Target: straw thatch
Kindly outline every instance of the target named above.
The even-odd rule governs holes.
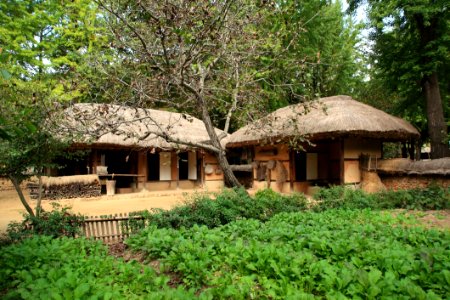
[[[41,177],[43,186],[58,186],[72,184],[99,184],[100,181],[98,175],[94,174],[88,174],[86,175],[77,175],[67,176],[53,177],[43,176]],[[30,182],[34,183],[38,183],[38,178],[36,177],[31,177]]]
[[[31,199],[38,199],[41,194],[42,199],[57,200],[57,199],[97,197],[101,195],[101,184],[98,176],[94,174],[90,174],[86,175],[80,175],[56,177],[52,177],[42,176],[42,191],[38,183],[38,178],[34,177],[27,183],[27,186],[29,193]]]
[[[445,158],[430,160],[413,161],[405,158],[399,158],[395,159],[383,160],[378,161],[377,166],[377,170],[379,173],[394,174],[424,175],[441,175],[446,176],[450,175],[450,157]]]
[[[76,104],[65,110],[63,121],[61,125],[61,132],[72,135],[77,132],[81,133],[75,138],[74,142],[80,144],[109,145],[114,145],[132,147],[147,147],[167,149],[192,147],[199,144],[206,143],[210,139],[207,132],[204,124],[201,120],[185,114],[159,110],[135,108],[124,106],[105,104],[80,103]],[[223,131],[216,129],[216,133],[219,135],[223,134]]]
[[[263,142],[279,142],[284,138],[296,136],[306,136],[310,139],[320,139],[334,137],[345,137],[350,136],[382,139],[387,140],[406,140],[419,137],[419,132],[410,124],[404,120],[393,116],[370,106],[354,100],[348,96],[333,96],[313,101],[304,105],[300,104],[288,106],[280,109],[255,122],[244,127],[227,137],[227,146],[230,147],[248,144],[257,144]]]

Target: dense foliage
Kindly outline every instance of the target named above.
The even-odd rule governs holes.
[[[303,194],[282,195],[270,189],[258,191],[253,198],[243,189],[227,189],[215,195],[213,200],[209,194],[197,194],[183,204],[170,210],[154,209],[150,211],[143,211],[132,213],[132,215],[143,217],[143,219],[131,219],[126,226],[131,232],[135,232],[149,225],[153,225],[159,228],[173,228],[177,229],[183,227],[189,228],[195,225],[203,225],[209,228],[217,227],[241,219],[254,219],[265,222],[278,213],[287,212],[296,212],[311,209],[315,211],[322,211],[335,208],[356,209],[394,209],[398,208],[407,209],[434,210],[450,208],[450,188],[443,188],[436,185],[423,189],[388,191],[372,194],[368,194],[359,189],[353,189],[343,186],[334,186],[327,188],[321,188],[313,197],[314,201],[308,201]]]
[[[39,217],[28,214],[24,214],[24,219],[20,222],[12,222],[8,224],[7,235],[4,242],[16,242],[38,235],[50,236],[55,238],[64,236],[69,237],[74,237],[77,235],[81,234],[81,228],[84,217],[81,215],[70,212],[70,207],[61,206],[57,203],[52,203],[53,207],[52,211],[42,211]]]
[[[2,99],[0,105],[0,176],[10,179],[18,194],[20,199],[28,214],[38,216],[41,210],[40,203],[40,197],[37,203],[35,212],[25,198],[21,189],[21,184],[25,179],[34,175],[39,177],[42,176],[46,168],[55,167],[55,158],[62,154],[67,144],[63,138],[59,139],[55,137],[55,132],[52,132],[49,119],[52,115],[53,110],[42,106],[38,106],[32,103],[23,101],[21,103],[15,99]],[[53,121],[57,122],[57,118],[53,116]]]
[[[5,0],[0,3],[0,47],[3,51],[4,59],[0,59],[0,69],[7,70],[10,75],[9,83],[0,82],[6,90],[0,91],[0,97],[9,96],[18,103],[23,102],[27,103],[33,99],[35,103],[42,105],[51,101],[62,102],[75,99],[80,100],[88,93],[89,83],[81,79],[89,76],[93,71],[89,63],[92,53],[96,53],[98,60],[106,50],[107,37],[94,1],[88,0],[61,1],[55,0],[38,1],[34,0]]]
[[[443,188],[432,184],[430,187],[422,189],[403,190],[393,191],[386,191],[373,194],[368,194],[358,189],[354,190],[341,186],[336,186],[328,188],[322,188],[313,196],[317,202],[313,208],[315,211],[321,211],[332,208],[362,209],[366,208],[377,209],[393,209],[398,208],[427,210],[446,209],[450,208],[450,188]]]
[[[128,240],[127,244],[133,249],[144,252],[149,260],[160,260],[163,270],[176,273],[187,288],[194,288],[214,298],[248,299],[253,298],[305,299],[315,297],[343,298],[406,297],[436,299],[450,296],[450,235],[448,231],[442,232],[412,226],[413,220],[403,217],[395,219],[387,213],[380,213],[368,211],[329,210],[321,213],[306,212],[278,214],[266,223],[255,220],[240,220],[211,230],[204,226],[197,226],[187,229],[158,229],[153,226]]]
[[[144,216],[145,220],[143,222],[135,221],[129,225],[134,229],[148,225],[154,225],[160,228],[173,228],[177,229],[183,227],[189,228],[195,225],[203,225],[211,228],[226,224],[239,219],[254,219],[266,221],[276,214],[283,212],[294,212],[304,210],[307,206],[306,199],[303,194],[285,195],[281,195],[271,190],[258,191],[254,197],[250,197],[244,189],[239,189],[227,189],[215,195],[215,200],[211,199],[211,195],[205,194],[194,195],[192,199],[188,199],[186,203],[169,210],[155,209],[151,211],[137,212],[136,215]]]
[[[449,18],[448,1],[442,0],[386,0],[382,1],[374,0],[349,0],[351,10],[365,3],[372,45],[369,53],[371,58],[371,79],[363,89],[363,100],[368,101],[373,105],[385,110],[389,109],[410,121],[422,131],[422,138],[430,138],[432,158],[448,157],[450,154],[447,131],[450,110],[448,105],[450,97],[450,84],[448,73],[450,66],[450,44],[449,33],[450,27]]]

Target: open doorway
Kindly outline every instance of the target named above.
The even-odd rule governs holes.
[[[148,174],[147,174],[149,182],[150,181],[159,181],[160,179],[160,157],[159,153],[149,153],[147,157],[148,170]]]
[[[179,174],[179,180],[188,180],[189,174],[188,152],[182,152],[178,154],[178,158]]]

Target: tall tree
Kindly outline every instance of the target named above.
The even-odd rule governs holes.
[[[368,1],[355,0],[351,2],[350,9],[354,9],[363,2],[367,2],[369,6],[369,13],[370,25],[372,29],[371,38],[374,42],[372,58],[374,68],[376,69],[378,80],[382,80],[387,89],[399,100],[400,107],[411,114],[420,115],[420,111],[411,109],[413,107],[423,108],[426,113],[426,117],[431,147],[431,158],[437,158],[450,156],[447,131],[444,112],[448,107],[448,101],[441,101],[447,97],[449,78],[446,74],[440,77],[440,70],[447,69],[450,64],[449,38],[450,26],[450,14],[447,1],[439,0],[406,0]]]
[[[45,167],[52,165],[53,158],[61,151],[61,144],[54,137],[54,133],[49,113],[53,111],[54,103],[80,99],[86,94],[85,85],[75,77],[77,69],[85,65],[82,58],[104,43],[96,26],[97,19],[96,6],[89,0],[60,1],[56,0],[6,0],[0,2],[0,171],[0,175],[10,178],[15,187],[24,206],[30,215],[34,215],[33,210],[26,201],[20,188],[20,183],[26,178],[32,175],[42,176]],[[40,207],[39,200],[35,212],[39,217]]]
[[[361,54],[357,51],[359,27],[353,23],[351,18],[347,17],[342,11],[342,4],[338,1],[308,0],[302,1],[279,1],[280,5],[287,6],[286,12],[293,16],[293,21],[299,23],[301,30],[298,41],[294,51],[290,51],[289,55],[296,56],[305,62],[299,67],[294,74],[289,74],[292,79],[303,83],[298,93],[310,98],[343,94],[351,95],[356,87],[361,82],[359,57]]]
[[[136,105],[143,107],[153,107],[164,106],[190,113],[203,120],[210,139],[198,147],[207,147],[214,152],[224,172],[226,183],[233,186],[239,185],[228,164],[221,141],[214,128],[211,113],[220,110],[225,120],[225,129],[229,128],[229,120],[238,108],[240,115],[248,119],[265,112],[270,98],[263,87],[265,83],[271,84],[270,79],[274,73],[282,74],[281,66],[288,75],[303,64],[298,57],[286,55],[296,43],[300,31],[299,22],[290,22],[289,16],[285,14],[283,22],[273,16],[283,13],[283,8],[270,1],[227,0],[223,1],[189,1],[185,0],[157,1],[96,0],[103,9],[110,27],[115,36],[114,46],[121,54],[121,67],[127,67],[127,74],[109,73],[111,77],[132,89]],[[296,90],[300,82],[286,83],[281,80],[275,83],[278,89]],[[276,19],[278,23],[269,23]]]
[[[19,198],[28,213],[32,216],[40,217],[41,208],[41,195],[39,195],[36,206],[34,211],[26,199],[21,188],[21,183],[26,179],[32,176],[37,176],[39,180],[39,188],[41,191],[42,183],[41,179],[46,167],[55,167],[54,159],[62,154],[62,150],[68,145],[59,138],[55,138],[54,133],[48,127],[48,111],[34,105],[23,103],[19,104],[4,99],[0,104],[0,131],[5,133],[0,139],[0,175],[10,179],[19,196]]]
[[[88,69],[84,59],[89,55],[107,45],[107,41],[102,34],[102,28],[98,26],[101,21],[95,4],[90,0],[61,1],[57,0],[5,0],[0,3],[0,47],[5,55],[9,56],[8,60],[0,61],[2,68],[9,72],[14,86],[33,91],[33,96],[36,103],[43,101],[58,101],[58,102],[82,99],[87,92],[88,85],[76,76]]]

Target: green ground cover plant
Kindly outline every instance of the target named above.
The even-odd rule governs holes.
[[[450,232],[425,229],[416,225],[414,217],[403,215],[395,217],[387,213],[364,210],[345,210],[337,209],[320,212],[281,213],[264,223],[257,220],[239,220],[220,227],[210,229],[205,226],[178,229],[149,227],[126,241],[130,248],[145,253],[148,260],[159,260],[163,271],[178,274],[186,288],[194,288],[204,296],[223,299],[307,299],[316,297],[334,299],[359,298],[389,298],[440,299],[450,297]]]
[[[157,275],[153,269],[139,264],[135,261],[128,263],[108,255],[107,247],[100,243],[84,239],[62,238],[54,238],[46,236],[37,236],[0,249],[0,298],[5,299],[144,299],[194,299],[194,293],[181,288],[171,288],[166,284],[169,280],[168,276]]]

